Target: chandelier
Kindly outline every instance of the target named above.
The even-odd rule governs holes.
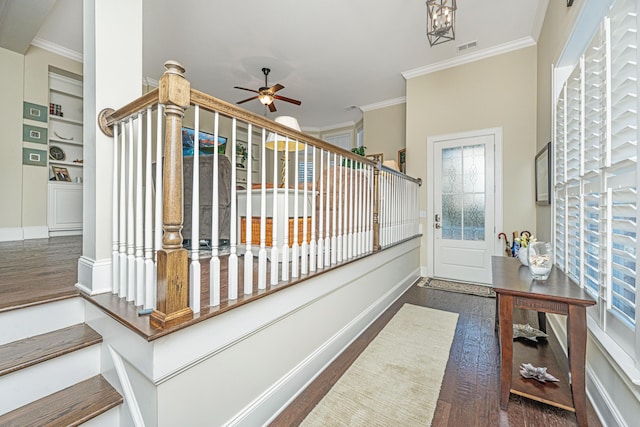
[[[455,39],[455,22],[456,0],[427,0],[427,36],[431,46]]]

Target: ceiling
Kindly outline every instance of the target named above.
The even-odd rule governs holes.
[[[251,96],[249,92],[233,89],[233,85],[257,89],[264,84],[261,67],[270,67],[269,84],[280,83],[286,87],[277,94],[302,100],[301,106],[276,101],[277,113],[267,113],[272,118],[278,115],[294,115],[306,130],[320,130],[358,121],[362,116],[362,109],[401,102],[405,94],[404,71],[414,75],[440,65],[482,56],[483,52],[495,52],[501,45],[534,43],[538,36],[549,0],[457,0],[456,40],[430,47],[425,34],[426,8],[424,0],[326,0],[313,2],[297,0],[251,0],[235,1],[213,0],[143,0],[143,72],[145,77],[157,79],[162,75],[164,62],[171,58],[183,64],[193,87],[232,103]],[[54,3],[37,0],[0,0],[0,43],[4,48],[7,30],[2,20],[3,10],[29,7],[32,12],[40,6],[48,12],[41,26],[35,21],[34,44],[61,47],[72,53],[82,53],[82,0],[58,0]],[[242,106],[261,115],[265,108],[256,100]],[[477,40],[477,46],[460,54],[456,46]]]

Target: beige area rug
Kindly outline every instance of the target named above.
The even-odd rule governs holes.
[[[496,295],[491,286],[477,285],[429,278],[422,278],[417,284],[417,286],[422,287],[454,292],[494,298]]]
[[[458,314],[413,305],[405,304],[376,337],[300,425],[308,426],[430,426],[434,414],[458,318]]]

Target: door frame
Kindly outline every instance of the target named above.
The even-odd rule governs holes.
[[[433,277],[434,269],[434,249],[435,245],[434,238],[434,203],[433,196],[435,193],[434,180],[434,147],[435,143],[448,140],[476,137],[480,137],[489,135],[494,137],[494,229],[492,234],[495,238],[493,248],[493,255],[502,255],[504,243],[497,239],[497,235],[503,227],[503,135],[503,131],[502,127],[496,127],[465,132],[432,136],[427,136],[427,177],[428,185],[425,186],[427,206],[426,236],[427,242],[427,253],[426,277]]]

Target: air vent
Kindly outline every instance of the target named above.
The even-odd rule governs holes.
[[[458,52],[461,53],[473,48],[477,47],[477,41],[473,41],[463,44],[457,46]]]

